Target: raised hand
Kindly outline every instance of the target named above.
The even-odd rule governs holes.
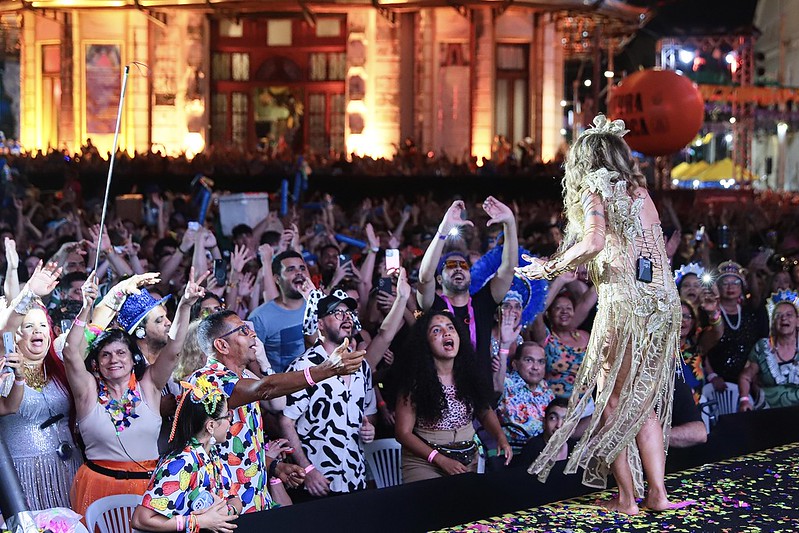
[[[407,273],[405,268],[401,267],[399,271],[396,290],[399,297],[406,300],[410,297],[411,292],[411,288],[407,278]]]
[[[16,249],[16,242],[12,238],[6,237],[4,241],[5,253],[7,264],[9,268],[16,270],[19,265],[19,256]]]
[[[371,223],[367,223],[364,229],[367,239],[370,248],[379,248],[380,242],[374,231],[374,229]]]
[[[261,263],[266,267],[271,268],[272,260],[274,253],[272,246],[266,243],[259,246],[258,250],[258,254],[260,258]]]
[[[482,205],[483,209],[490,218],[486,224],[488,226],[501,223],[506,224],[513,223],[514,219],[513,211],[509,207],[492,196],[488,196]]]
[[[187,304],[191,305],[192,304],[205,295],[205,290],[201,285],[204,281],[212,272],[208,270],[197,278],[195,276],[195,268],[191,266],[188,280],[184,291],[183,300],[185,300]]]
[[[103,226],[102,239],[100,237],[100,225],[96,224],[87,228],[92,241],[93,247],[97,250],[104,252],[111,250],[113,246],[108,235],[107,226]]]
[[[91,307],[98,296],[99,291],[95,276],[91,273],[81,287],[82,301],[84,309],[85,308]]]
[[[439,226],[439,233],[442,235],[446,235],[454,228],[467,225],[471,226],[475,225],[467,219],[467,214],[465,205],[462,200],[455,200],[446,212]]]
[[[118,283],[110,292],[114,292],[114,289],[121,291],[127,295],[133,295],[140,294],[143,286],[154,285],[160,282],[160,273],[148,272],[148,273],[138,274],[132,276]]]
[[[500,343],[504,345],[511,344],[517,339],[521,329],[521,324],[514,324],[515,320],[513,316],[507,311],[503,309],[501,312],[500,327]]]
[[[27,286],[29,290],[39,297],[45,296],[51,293],[58,283],[62,270],[56,262],[50,262],[43,266],[41,260],[27,283]]]
[[[238,273],[242,272],[246,264],[251,260],[255,258],[255,255],[245,246],[236,245],[230,259],[231,270]]]
[[[23,359],[21,355],[17,353],[6,353],[4,359],[4,365],[0,366],[0,370],[4,366],[13,369],[14,375],[16,380],[20,380],[24,379],[24,370]]]

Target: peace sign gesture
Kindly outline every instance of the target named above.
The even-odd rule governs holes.
[[[183,300],[187,305],[191,305],[205,295],[205,289],[201,285],[211,273],[211,272],[207,270],[198,278],[195,277],[195,268],[191,266],[188,280],[184,291]]]

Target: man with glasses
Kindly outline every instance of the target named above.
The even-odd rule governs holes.
[[[284,436],[294,448],[293,460],[305,470],[305,492],[297,494],[295,499],[305,499],[366,489],[365,460],[362,444],[373,441],[375,432],[373,424],[377,408],[369,365],[365,362],[351,375],[336,378],[289,394],[280,424]],[[354,299],[337,291],[319,300],[317,309],[319,338],[315,344],[289,366],[289,370],[298,371],[324,364],[337,347],[352,342],[357,305]]]
[[[263,304],[252,311],[248,318],[253,323],[257,336],[263,343],[270,363],[275,372],[284,372],[291,362],[304,352],[305,344],[302,327],[305,309],[305,300],[302,293],[304,284],[310,282],[310,276],[302,255],[295,251],[289,250],[275,256],[271,266],[273,275],[278,288],[279,297]]]
[[[281,487],[284,482],[294,486],[301,484],[305,474],[300,467],[280,463],[266,456],[266,443],[259,401],[279,397],[309,387],[311,383],[320,383],[334,376],[350,374],[362,368],[364,352],[348,352],[346,346],[339,347],[331,352],[329,360],[304,372],[290,372],[270,375],[259,379],[245,368],[256,358],[256,333],[232,311],[224,310],[212,314],[203,319],[197,329],[198,343],[208,358],[206,365],[191,376],[190,381],[194,383],[201,375],[216,384],[228,395],[228,406],[235,413],[227,441],[220,445],[220,453],[230,467],[233,478],[232,490],[241,498],[244,512],[255,512],[272,507],[272,500],[267,489],[267,478],[271,478],[269,486],[281,496],[286,496]]]
[[[462,321],[470,336],[471,344],[486,367],[486,372],[490,372],[490,342],[495,310],[498,304],[502,302],[512,283],[515,268],[518,264],[518,246],[516,222],[512,211],[504,204],[489,196],[481,205],[489,218],[487,225],[502,224],[504,239],[501,264],[492,280],[472,296],[469,291],[471,280],[470,266],[465,252],[450,252],[442,257],[446,240],[457,240],[451,234],[472,223],[467,218],[465,203],[460,200],[455,201],[446,212],[437,232],[425,253],[420,267],[417,297],[421,309],[449,310],[457,319]],[[436,280],[441,284],[441,294],[436,294]]]

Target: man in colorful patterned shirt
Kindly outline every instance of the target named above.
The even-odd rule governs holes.
[[[311,382],[319,383],[333,376],[350,374],[361,369],[364,352],[347,352],[345,347],[335,352],[329,361],[306,372],[291,372],[271,375],[258,379],[245,368],[255,358],[256,350],[255,333],[233,311],[219,311],[203,319],[197,330],[199,345],[208,358],[206,365],[193,374],[190,381],[195,382],[201,375],[217,385],[229,396],[228,404],[234,415],[227,441],[220,446],[220,454],[225,458],[233,476],[232,492],[237,493],[242,501],[243,514],[271,508],[271,501],[267,489],[267,473],[272,462],[265,454],[265,442],[259,401],[279,397],[304,388]],[[274,470],[277,480],[301,482],[305,472],[293,465],[281,463]]]
[[[546,367],[546,357],[543,349],[535,342],[525,342],[519,347],[511,361],[512,370],[504,377],[501,396],[497,408],[497,413],[502,427],[515,454],[519,453],[527,440],[542,433],[544,429],[543,422],[547,405],[555,398],[544,378]],[[506,365],[503,364],[497,374],[504,373]],[[495,375],[495,384],[499,381],[500,376]]]
[[[365,360],[360,369],[352,374],[311,386],[289,395],[280,422],[281,430],[295,450],[292,458],[306,471],[305,488],[312,497],[321,497],[333,493],[347,493],[366,488],[365,459],[362,444],[373,441],[375,430],[373,424],[377,408],[369,365]],[[302,370],[323,365],[338,346],[352,338],[357,305],[353,298],[335,293],[321,299],[317,306],[319,341],[291,364],[287,370]]]

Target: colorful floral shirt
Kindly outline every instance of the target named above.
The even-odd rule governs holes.
[[[571,396],[576,376],[585,355],[585,349],[580,349],[569,346],[561,342],[557,336],[549,332],[544,347],[547,363],[546,374],[545,378],[556,397],[567,398]]]
[[[267,487],[267,468],[262,418],[259,403],[254,402],[234,409],[234,416],[226,442],[219,445],[220,454],[231,470],[232,476],[232,492],[238,495],[242,502],[242,513],[256,512],[273,506]],[[210,381],[217,384],[227,396],[231,395],[236,384],[240,378],[237,374],[212,358],[208,359],[206,366],[196,371],[189,380],[195,382],[199,376],[204,375]],[[247,374],[242,376],[256,378]]]
[[[556,397],[545,381],[541,380],[535,387],[531,388],[514,369],[505,376],[503,391],[497,407],[497,413],[502,427],[515,454],[520,452],[522,447],[529,439],[542,433],[546,407]]]
[[[166,455],[160,462],[143,497],[142,505],[168,518],[179,515],[188,516],[191,512],[207,508],[213,501],[213,495],[226,500],[231,496],[231,473],[227,465],[223,463],[218,453],[212,449],[211,454],[207,453],[200,443],[193,439],[182,451]]]
[[[698,405],[700,402],[702,388],[705,383],[705,378],[703,366],[703,357],[698,348],[692,341],[686,341],[681,348],[682,356],[682,371],[686,384],[692,389],[694,400]]]

